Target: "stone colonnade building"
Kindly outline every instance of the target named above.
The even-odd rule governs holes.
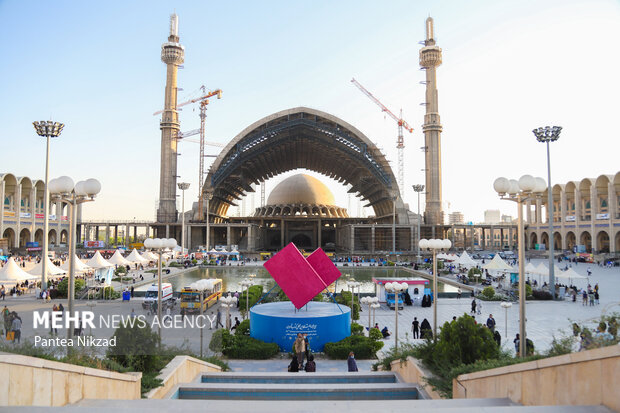
[[[0,238],[6,239],[9,248],[26,248],[28,243],[37,242],[41,247],[43,239],[44,211],[44,181],[32,179],[28,177],[18,177],[10,173],[0,173],[0,200],[2,200],[2,212],[0,216]],[[60,202],[50,201],[48,238],[50,246],[67,243],[69,226],[67,205]]]
[[[602,175],[597,178],[585,178],[580,181],[571,181],[565,184],[557,184],[552,187],[553,213],[554,232],[553,236],[554,246],[557,250],[572,250],[577,246],[583,246],[587,252],[599,253],[620,252],[620,171],[614,175]],[[534,249],[536,244],[542,244],[549,245],[548,216],[547,212],[548,196],[546,190],[541,198],[528,202],[526,206],[526,240],[530,249]]]

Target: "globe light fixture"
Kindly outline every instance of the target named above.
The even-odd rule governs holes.
[[[519,272],[519,312],[520,324],[519,328],[520,340],[520,355],[525,358],[526,336],[526,325],[525,296],[526,292],[525,283],[525,249],[523,219],[523,203],[528,200],[533,198],[540,197],[546,186],[543,178],[535,178],[530,175],[524,175],[518,181],[514,180],[508,180],[502,177],[495,180],[493,186],[495,190],[499,195],[501,199],[516,202],[518,207],[518,250]],[[552,283],[552,290],[555,288]]]
[[[433,325],[433,340],[437,340],[437,317],[438,295],[437,272],[437,265],[436,258],[437,250],[443,250],[441,249],[449,250],[452,245],[451,241],[448,239],[432,239],[428,240],[424,239],[420,241],[420,247],[432,250],[433,256],[433,312],[434,316]]]
[[[73,179],[67,176],[63,176],[49,181],[48,186],[49,193],[54,201],[60,201],[69,205],[69,259],[68,298],[68,313],[72,318],[74,313],[75,281],[75,263],[77,236],[76,232],[77,220],[76,216],[77,206],[86,202],[94,201],[95,196],[100,192],[101,186],[99,182],[95,179],[90,179],[86,181],[79,181],[75,185]],[[69,340],[73,337],[74,328],[69,325],[67,335]],[[45,253],[43,260],[44,264],[47,261]],[[80,328],[76,324],[75,328]]]

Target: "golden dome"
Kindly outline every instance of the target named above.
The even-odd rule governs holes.
[[[299,204],[322,205],[335,205],[335,200],[333,195],[326,185],[314,177],[304,174],[297,174],[286,179],[279,183],[271,192],[268,198],[267,205]]]

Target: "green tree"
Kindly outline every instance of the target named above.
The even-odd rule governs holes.
[[[116,346],[110,346],[107,353],[108,358],[114,360],[123,366],[128,367],[137,371],[148,372],[157,369],[159,363],[158,348],[158,333],[152,332],[148,323],[140,324],[136,317],[133,322],[124,324],[117,328],[113,336],[116,338]]]
[[[61,280],[57,287],[57,290],[60,297],[67,297],[68,295],[68,278],[64,278],[66,279]],[[82,279],[75,279],[74,282],[74,291],[76,292],[82,290],[85,286],[85,281]]]

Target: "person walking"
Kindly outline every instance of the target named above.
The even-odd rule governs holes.
[[[462,290],[461,291],[460,286],[457,290],[457,299],[460,299],[461,298]]]
[[[520,341],[520,337],[519,333],[517,333],[513,342],[515,346],[515,351],[518,357],[519,353]]]
[[[352,350],[349,354],[347,361],[348,367],[348,372],[358,372],[358,369],[353,351]]]
[[[477,300],[477,308],[476,306],[477,310],[477,315],[481,315],[482,313],[482,304],[481,300]]]
[[[297,356],[297,358],[299,365],[299,369],[303,369],[303,359],[305,352],[305,341],[301,333],[298,333],[297,337],[294,343],[294,349]]]
[[[474,298],[471,303],[471,314],[475,315],[476,313],[476,308],[477,304],[476,303],[476,299]]]
[[[489,317],[486,322],[487,327],[493,332],[495,331],[495,327],[496,323],[494,319],[492,314],[490,314]]]
[[[413,339],[419,339],[419,322],[417,319],[417,317],[414,317],[414,319],[412,323],[412,329]]]
[[[14,340],[15,340],[19,343],[20,343],[22,322],[21,318],[14,311],[14,317],[12,322],[11,329],[14,333]]]
[[[222,315],[221,312],[220,308],[218,308],[216,316],[216,329],[219,327],[224,327],[221,320]]]
[[[306,360],[309,360],[310,354],[310,348],[308,336],[305,332],[303,335],[305,347],[305,356]]]

